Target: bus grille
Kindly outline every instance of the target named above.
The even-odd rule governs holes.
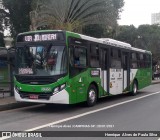
[[[51,93],[35,93],[27,92],[19,91],[20,97],[24,99],[30,99],[30,95],[38,95],[38,99],[40,99],[49,100],[50,98],[53,94]]]

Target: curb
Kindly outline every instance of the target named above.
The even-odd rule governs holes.
[[[152,84],[159,84],[160,82],[160,81],[154,81],[156,82],[152,82]]]

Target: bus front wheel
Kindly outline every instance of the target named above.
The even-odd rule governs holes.
[[[89,90],[88,88],[87,99],[87,106],[90,107],[94,106],[96,104],[97,100],[97,90],[95,86],[94,85],[90,85]]]

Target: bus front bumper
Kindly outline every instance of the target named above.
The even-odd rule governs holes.
[[[48,100],[44,99],[35,99],[23,98],[22,99],[20,95],[14,87],[14,90],[15,100],[19,102],[24,102],[39,103],[48,103],[63,104],[69,104],[69,93],[64,89],[61,91],[51,96]]]

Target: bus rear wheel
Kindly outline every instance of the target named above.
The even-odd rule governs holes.
[[[96,104],[97,100],[97,89],[94,85],[90,85],[89,89],[88,87],[87,100],[87,106],[90,107],[94,106]]]
[[[131,95],[134,96],[137,94],[138,90],[138,85],[136,81],[134,81],[132,86],[132,90]]]

